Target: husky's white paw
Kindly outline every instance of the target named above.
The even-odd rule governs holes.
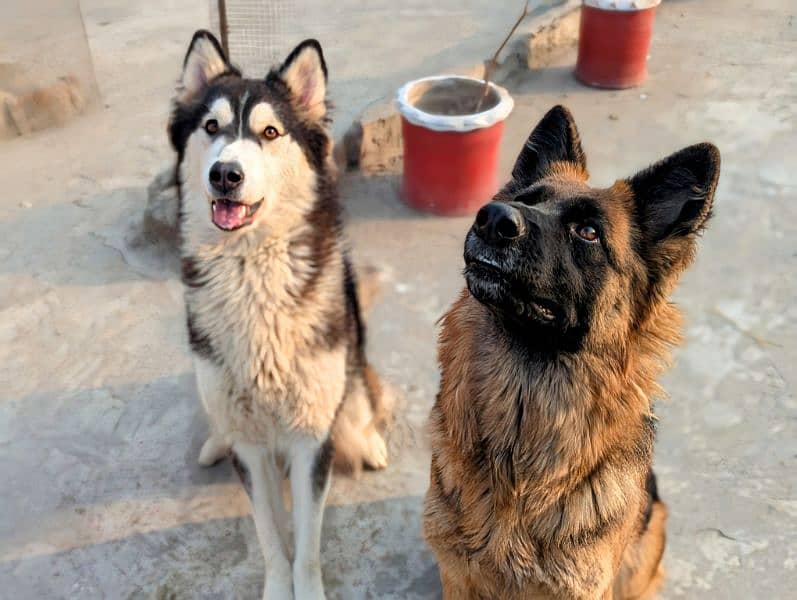
[[[325,596],[322,579],[320,566],[316,563],[302,567],[301,565],[295,563],[293,576],[294,584],[294,594],[296,600],[325,600]]]
[[[210,436],[203,445],[200,451],[198,461],[199,465],[205,467],[211,466],[227,456],[231,452],[231,447],[218,437]]]
[[[294,600],[294,595],[290,578],[271,576],[267,572],[262,600]],[[301,598],[301,596],[296,596],[296,598]]]
[[[386,468],[388,464],[388,453],[385,441],[378,431],[372,429],[365,434],[363,458],[364,463],[369,467],[376,470],[380,470]]]

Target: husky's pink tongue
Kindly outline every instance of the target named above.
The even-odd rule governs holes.
[[[224,230],[231,230],[239,228],[247,223],[247,206],[244,204],[224,199],[214,200],[212,207],[212,219],[215,225]]]

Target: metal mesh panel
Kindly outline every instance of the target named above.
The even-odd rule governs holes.
[[[319,4],[301,0],[210,0],[211,26],[223,42],[222,23],[226,21],[226,43],[232,62],[241,67],[246,75],[264,74],[272,66],[281,62],[292,48],[299,42],[308,37],[321,37],[330,28],[330,21],[316,17]]]

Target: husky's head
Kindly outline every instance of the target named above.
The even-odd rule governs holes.
[[[169,135],[178,157],[183,235],[196,241],[215,243],[257,234],[263,237],[284,233],[296,227],[312,207],[317,196],[317,187],[325,177],[331,144],[326,129],[326,67],[320,45],[314,40],[307,40],[295,48],[280,67],[272,70],[262,79],[247,79],[229,62],[215,37],[205,30],[194,35],[185,58],[182,75],[169,124]]]

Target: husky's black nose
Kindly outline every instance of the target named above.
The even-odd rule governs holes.
[[[217,161],[212,166],[209,173],[209,180],[213,188],[222,193],[230,191],[237,187],[243,182],[244,174],[240,165],[236,162],[225,162]]]
[[[521,212],[509,205],[501,202],[492,202],[481,208],[476,217],[474,227],[477,235],[485,241],[491,244],[506,244],[522,236],[525,232],[524,220]]]

